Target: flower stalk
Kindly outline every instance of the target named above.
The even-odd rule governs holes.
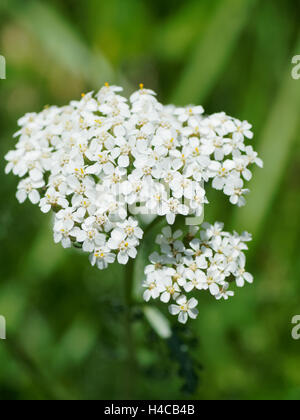
[[[137,365],[136,350],[134,337],[134,333],[133,310],[134,309],[133,302],[134,275],[135,267],[135,260],[131,259],[125,267],[124,290],[125,314],[124,325],[125,323],[125,331],[127,351],[126,373],[126,377],[124,382],[125,386],[124,392],[126,399],[130,399],[134,397],[135,392]]]

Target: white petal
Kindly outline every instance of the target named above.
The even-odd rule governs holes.
[[[167,303],[170,301],[170,293],[166,292],[164,292],[161,296],[161,298],[160,298],[162,302]]]
[[[238,287],[244,287],[245,283],[243,278],[242,277],[238,277],[236,280],[236,283]]]
[[[126,155],[121,155],[118,160],[118,163],[120,167],[124,167],[125,168],[129,166],[130,162],[129,157]]]
[[[194,288],[194,286],[193,282],[189,282],[184,285],[184,289],[187,293],[191,292]]]
[[[17,199],[21,204],[25,202],[27,198],[27,194],[26,194],[25,190],[18,190],[16,194]]]
[[[60,233],[56,232],[54,232],[54,241],[56,244],[60,242],[62,238],[62,235]]]
[[[220,291],[220,290],[217,284],[213,283],[214,284],[209,285],[209,289],[211,294],[214,296],[218,295]]]
[[[51,205],[49,204],[46,205],[41,207],[41,211],[44,213],[48,213],[51,209]]]
[[[71,242],[70,238],[65,238],[65,236],[62,240],[62,246],[65,248],[70,248],[71,246]]]
[[[188,307],[191,309],[195,308],[198,304],[198,302],[195,298],[191,298],[188,303]]]
[[[84,242],[86,240],[87,236],[86,232],[82,230],[79,229],[79,227],[77,231],[76,229],[76,235],[75,235],[78,242]]]
[[[30,176],[33,181],[40,181],[43,177],[43,175],[41,171],[37,169],[32,169],[34,170],[30,171]]]
[[[215,177],[212,184],[213,188],[214,188],[218,190],[222,190],[224,186],[224,179],[219,177],[216,178]]]
[[[187,301],[187,300],[186,296],[183,295],[179,297],[176,302],[180,305],[182,305],[186,303]]]
[[[176,218],[174,213],[168,213],[166,216],[166,217],[168,224],[173,225],[175,221]]]
[[[188,311],[188,315],[191,317],[189,318],[196,319],[199,313],[199,311],[198,310],[193,308],[194,309],[192,309]]]
[[[38,191],[34,190],[30,192],[29,197],[30,201],[34,204],[37,204],[40,200],[40,195]]]
[[[146,302],[150,302],[149,301],[151,298],[151,293],[148,289],[144,292],[143,297]]]
[[[180,311],[180,307],[177,305],[173,305],[175,304],[169,306],[169,310],[170,314],[174,315],[178,315]]]
[[[244,278],[248,283],[252,284],[253,282],[253,277],[250,273],[246,273],[244,274]]]
[[[119,264],[124,265],[126,265],[128,263],[129,259],[128,254],[124,252],[120,252],[118,255],[118,260]]]
[[[137,255],[137,251],[136,248],[132,248],[128,250],[128,254],[131,258],[135,259]]]
[[[188,316],[187,312],[180,312],[179,316],[178,317],[178,321],[183,324],[187,324],[186,323],[188,320]]]
[[[94,242],[90,240],[86,240],[83,244],[82,248],[84,252],[88,252],[90,253],[94,251],[95,250],[95,246]]]

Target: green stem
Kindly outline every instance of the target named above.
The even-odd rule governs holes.
[[[124,293],[125,301],[127,306],[130,307],[132,306],[132,295],[134,283],[135,259],[129,259],[129,260],[125,268],[125,288]]]
[[[125,328],[127,351],[127,360],[125,384],[125,399],[133,399],[135,392],[137,367],[136,346],[135,348],[133,325],[133,307],[135,306],[133,296],[134,283],[135,265],[135,260],[131,258],[125,268],[124,290],[125,312]],[[152,234],[157,226],[165,220],[163,218],[157,217],[146,227],[144,234],[144,238]]]
[[[132,311],[133,307],[133,298],[134,272],[135,267],[133,258],[132,260],[131,258],[125,268],[124,294],[125,306],[125,329],[127,348],[127,364],[126,368],[125,389],[125,399],[133,399],[134,397],[136,381],[136,376],[137,364],[135,347],[133,329]]]
[[[157,217],[145,228],[144,233],[144,239],[149,234],[153,233],[154,229],[162,223],[166,223],[164,218],[162,217]]]

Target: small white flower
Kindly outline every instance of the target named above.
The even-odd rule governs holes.
[[[178,118],[180,122],[185,122],[192,117],[196,115],[202,115],[204,112],[204,110],[202,106],[191,106],[184,108],[180,108],[175,111],[175,114],[178,115]]]
[[[230,201],[232,204],[237,205],[240,207],[244,206],[246,203],[246,201],[244,197],[245,194],[249,193],[249,190],[243,188],[244,183],[242,179],[232,176],[232,177],[228,179],[224,188],[224,193],[229,196],[230,196]]]
[[[116,256],[111,252],[110,248],[104,245],[100,248],[95,249],[94,253],[90,255],[90,261],[92,265],[92,266],[97,265],[97,267],[101,270],[103,270],[107,268],[109,264],[110,264],[114,263]]]
[[[97,229],[94,228],[90,225],[86,223],[83,223],[81,227],[82,228],[75,227],[73,233],[74,231],[74,235],[76,238],[77,242],[82,243],[82,248],[84,252],[86,252],[93,253],[96,248],[104,246],[106,243],[106,237],[105,235],[100,233]]]
[[[150,273],[146,280],[143,284],[143,287],[146,288],[146,289],[143,296],[144,299],[147,303],[151,298],[153,299],[157,299],[160,295],[163,292],[164,288],[161,282],[158,278],[156,274],[157,273]]]
[[[173,233],[171,227],[170,228],[169,226],[162,229],[162,234],[158,235],[156,241],[157,244],[162,246],[163,245],[170,245],[174,244],[182,235],[184,233],[180,230],[178,230]]]
[[[166,215],[167,222],[171,225],[173,225],[178,214],[187,216],[189,212],[189,210],[187,206],[183,204],[182,203],[181,205],[179,200],[174,198],[170,198],[167,202],[168,207],[168,211]]]
[[[203,262],[206,269],[207,264],[206,266],[205,262],[205,258],[212,257],[212,251],[209,247],[205,246],[201,240],[197,238],[194,238],[190,243],[190,245],[191,249],[186,251],[187,256],[188,255],[193,255],[196,261],[197,266],[199,267],[203,266]]]
[[[247,282],[251,284],[253,283],[253,277],[250,273],[246,272],[245,267],[246,259],[245,261],[245,256],[242,254],[240,258],[240,266],[235,274],[236,276],[236,283],[238,287],[244,287],[245,282]]]
[[[184,265],[177,265],[176,270],[175,272],[175,269],[173,274],[172,272],[172,278],[173,282],[178,284],[181,287],[185,287],[186,283],[189,278],[187,275]],[[190,280],[192,278],[191,276]]]
[[[186,296],[181,296],[177,299],[176,304],[170,305],[169,310],[172,315],[178,315],[178,321],[183,324],[187,322],[189,317],[193,319],[196,319],[199,313],[196,307],[198,305],[198,301],[194,298],[189,299],[188,301]]]
[[[229,283],[225,283],[220,290],[219,294],[214,297],[218,300],[222,299],[227,300],[229,299],[229,298],[234,296],[234,292],[228,290],[229,286]]]
[[[40,201],[40,194],[38,190],[44,186],[45,185],[44,181],[34,181],[30,178],[21,181],[18,186],[18,190],[16,195],[19,202],[22,203],[28,198],[34,204],[38,204]]]
[[[187,282],[186,283],[184,286],[184,290],[189,293],[190,292],[194,289],[201,290],[205,290],[205,285],[207,280],[204,272],[200,270],[197,270],[192,277],[192,279]]]
[[[173,195],[176,199],[180,199],[184,197],[191,200],[193,198],[195,190],[195,183],[191,180],[185,177],[179,173],[176,173],[173,180],[170,184],[170,189],[171,187]]]
[[[258,153],[254,151],[252,146],[247,146],[245,149],[246,154],[250,164],[254,163],[261,168],[263,168],[264,165],[262,160],[258,157]]]
[[[219,284],[221,283],[222,279],[218,271],[214,269],[208,269],[207,273],[206,282],[204,286],[204,288],[209,289],[211,295],[215,296],[219,294],[220,292]]]
[[[139,227],[138,222],[139,221],[132,219],[134,218],[129,218],[129,219],[122,223],[118,223],[117,226],[121,229],[119,230],[124,231],[128,238],[139,240],[143,239],[143,230]]]
[[[215,175],[212,186],[216,189],[218,190],[222,190],[226,184],[228,176],[229,176],[235,167],[235,165],[234,161],[228,160],[226,160],[223,164],[216,162],[211,163],[210,168],[211,172]]]
[[[184,259],[184,263],[186,266],[186,277],[192,280],[196,277],[196,278],[200,278],[202,275],[202,270],[206,269],[208,267],[208,263],[203,255],[202,257],[199,257],[197,263],[193,258],[189,257],[188,257]]]
[[[111,237],[108,242],[108,246],[113,250],[116,250],[118,253],[117,259],[120,264],[125,265],[128,263],[129,258],[136,258],[137,253],[136,246],[138,245],[138,241],[134,238],[129,238],[124,230],[116,229],[111,232]]]
[[[55,224],[54,231],[54,242],[57,243],[61,242],[63,247],[66,248],[70,248],[72,244],[72,240],[71,237],[74,237],[74,233],[73,228],[70,228],[67,226],[62,222]]]
[[[248,121],[240,122],[239,120],[235,120],[236,127],[236,131],[233,134],[233,138],[238,140],[240,141],[244,140],[244,137],[251,139],[253,138],[253,134],[251,130],[252,129],[252,125],[247,122]]]
[[[130,160],[132,149],[132,148],[125,139],[126,138],[116,139],[116,147],[112,150],[111,155],[114,160],[118,159],[117,160],[117,164],[121,167],[126,169],[130,164]]]
[[[67,208],[69,204],[67,200],[58,192],[52,187],[50,187],[47,191],[45,197],[41,199],[40,204],[41,211],[44,213],[48,213],[52,208]]]
[[[76,210],[73,208],[67,208],[59,211],[55,216],[55,223],[63,223],[64,227],[68,230],[71,230],[74,226],[77,221],[77,223],[81,223],[83,222],[84,214],[78,210]]]
[[[85,223],[88,225],[95,227],[98,231],[107,233],[111,231],[113,229],[114,225],[114,224],[109,218],[106,211],[100,208],[100,209],[96,211],[94,215],[89,217],[85,219]]]
[[[160,300],[165,303],[168,303],[172,297],[175,300],[179,297],[180,293],[180,289],[177,283],[173,283],[173,281],[171,277],[165,277],[162,281],[162,285],[163,289],[162,293],[160,297]]]
[[[207,223],[204,223],[202,226],[204,230],[203,232],[202,230],[202,239],[204,240],[208,239],[207,240],[218,238],[222,239],[221,238],[221,237],[223,234],[224,225],[225,224],[216,222],[214,225],[211,225]]]

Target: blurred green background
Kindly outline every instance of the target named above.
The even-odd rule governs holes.
[[[183,399],[300,399],[300,342],[291,339],[291,318],[300,312],[299,213],[300,145],[299,136],[300,82],[291,78],[292,57],[300,53],[299,2],[292,0],[108,0],[62,0],[34,1],[0,0],[0,53],[7,59],[7,79],[0,81],[1,166],[0,179],[0,313],[7,318],[7,341],[0,341],[0,399]],[[219,193],[209,192],[209,198],[214,204],[207,207],[206,219],[225,221],[227,229],[248,230],[254,234],[248,266],[255,276],[255,284],[238,291],[230,302],[218,303],[204,293],[200,298],[200,314],[198,320],[182,328],[170,317],[173,334],[170,339],[163,339],[152,328],[138,307],[134,312],[131,324],[134,342],[128,340],[128,326],[124,300],[123,270],[116,265],[104,273],[92,268],[84,255],[54,245],[50,225],[51,219],[29,204],[19,205],[15,198],[17,178],[4,175],[3,155],[15,145],[12,136],[16,129],[16,120],[28,111],[40,111],[45,104],[63,105],[86,91],[97,89],[106,81],[120,83],[131,93],[141,82],[157,91],[162,102],[180,104],[201,103],[208,113],[222,111],[241,119],[247,119],[254,125],[255,145],[265,162],[265,169],[255,171],[247,207],[241,210],[233,209]],[[135,281],[140,284],[147,251],[153,244],[149,235],[137,265]]]

